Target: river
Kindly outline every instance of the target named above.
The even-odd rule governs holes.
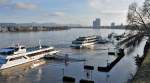
[[[19,43],[24,45],[27,47],[37,46],[39,42],[37,41],[41,40],[41,43],[44,45],[54,46],[57,50],[61,50],[62,53],[66,53],[70,55],[69,56],[81,59],[82,58],[86,59],[88,61],[71,61],[67,63],[64,63],[64,61],[52,60],[45,60],[43,59],[40,61],[45,63],[37,67],[31,67],[32,62],[21,66],[14,67],[3,71],[1,71],[0,78],[0,83],[63,83],[62,78],[65,74],[65,76],[70,76],[76,78],[76,83],[79,83],[80,78],[81,79],[90,79],[95,81],[95,83],[125,83],[130,79],[131,79],[136,72],[137,71],[137,67],[135,62],[135,58],[134,58],[137,54],[141,56],[143,55],[143,49],[146,42],[146,41],[143,40],[139,46],[137,46],[133,52],[129,54],[127,54],[114,66],[110,72],[99,72],[97,69],[98,66],[106,66],[108,59],[108,62],[112,62],[116,57],[117,56],[108,56],[107,52],[109,51],[107,50],[103,50],[104,48],[108,48],[111,46],[108,44],[102,44],[96,45],[95,49],[85,49],[77,50],[70,48],[71,42],[80,36],[99,35],[100,35],[107,38],[108,34],[114,32],[118,34],[121,34],[125,32],[125,30],[105,29],[68,29],[70,30],[54,31],[34,32],[21,32],[15,33],[17,32],[7,33],[0,33],[0,48],[5,47]],[[85,70],[83,67],[85,64],[94,66],[94,70],[92,71]],[[89,73],[89,76],[87,76],[87,73]]]

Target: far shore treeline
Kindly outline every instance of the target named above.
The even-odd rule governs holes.
[[[62,30],[66,30],[72,28],[82,28],[86,29],[87,28],[91,28],[91,29],[94,27],[90,26],[78,26],[80,25],[75,26],[63,25],[55,25],[45,24],[47,25],[41,24],[43,25],[39,24],[35,24],[37,25],[30,23],[32,24],[23,24],[9,23],[0,23],[0,32],[22,32],[37,31],[51,31]],[[127,25],[118,25],[114,26],[101,26],[95,29],[132,29],[134,28],[129,28],[125,26]]]
[[[23,24],[9,23],[0,23],[0,32],[22,32],[37,31],[50,31],[61,30],[65,30],[70,28],[67,26],[53,26],[43,25],[39,25],[29,24],[31,25],[27,24]]]

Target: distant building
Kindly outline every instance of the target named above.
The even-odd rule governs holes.
[[[122,22],[120,26],[123,27],[124,26]]]
[[[6,27],[1,27],[1,32],[8,32],[8,28]]]
[[[2,27],[5,27],[16,26],[16,23],[0,23],[1,28]]]
[[[113,21],[111,24],[111,28],[114,28],[115,27],[115,23]]]
[[[110,28],[115,28],[115,23],[113,21],[110,26]]]
[[[101,22],[100,18],[95,18],[97,19],[93,21],[93,28],[100,28],[101,24]]]

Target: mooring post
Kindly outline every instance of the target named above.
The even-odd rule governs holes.
[[[62,71],[63,77],[64,75],[64,69],[63,67]]]

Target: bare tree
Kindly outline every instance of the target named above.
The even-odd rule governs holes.
[[[146,35],[150,35],[150,0],[145,0],[145,2],[144,2],[142,7],[138,7],[137,3],[135,3],[135,2],[129,5],[128,13],[127,17],[128,27],[133,29],[130,31],[132,32],[136,30],[136,34],[129,35],[131,36],[129,37],[123,41],[119,43],[121,44],[125,43],[127,47],[132,46],[130,45],[135,46],[137,44],[139,44],[144,36]]]
[[[128,16],[127,17],[127,21],[130,27],[133,28],[137,28],[134,30],[138,30],[139,32],[143,32],[147,30],[148,29],[149,29],[147,25],[148,22],[146,14],[143,13],[143,9],[145,8],[141,8],[137,6],[137,3],[131,3],[133,4],[129,5]]]

